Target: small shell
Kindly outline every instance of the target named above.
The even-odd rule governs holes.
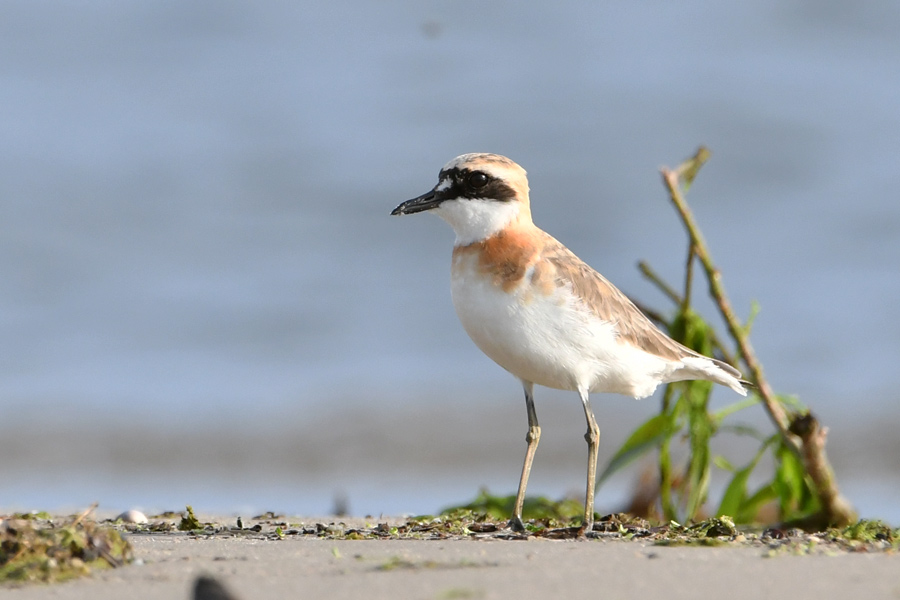
[[[117,516],[116,519],[126,523],[144,524],[148,523],[148,519],[142,512],[132,509],[124,512]]]

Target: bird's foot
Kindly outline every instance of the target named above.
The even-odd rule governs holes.
[[[517,533],[525,533],[526,531],[525,526],[522,520],[519,516],[513,516],[508,523],[508,527],[513,531]]]
[[[577,529],[577,538],[581,539],[597,537],[593,530],[593,522],[581,524],[583,525]]]

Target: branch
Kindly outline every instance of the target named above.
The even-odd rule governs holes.
[[[682,305],[682,300],[680,295],[653,270],[646,261],[640,261],[638,264],[639,269],[643,275],[653,283],[676,305]]]
[[[721,281],[721,274],[714,264],[704,239],[691,211],[683,197],[680,178],[688,185],[711,153],[705,148],[701,147],[695,156],[674,170],[662,168],[662,176],[672,201],[689,235],[693,252],[703,267],[709,284],[709,290],[720,311],[746,365],[750,372],[750,379],[755,384],[768,414],[780,433],[784,444],[802,459],[813,482],[822,505],[825,520],[830,524],[846,525],[857,518],[850,505],[839,493],[835,478],[824,451],[825,431],[810,415],[794,415],[788,416],[765,377],[762,367],[750,342],[748,333],[735,314]],[[812,422],[809,427],[798,427],[797,423],[806,423],[805,419]],[[796,434],[800,440],[798,445]]]
[[[802,458],[808,473],[815,485],[823,509],[820,515],[814,515],[807,519],[808,523],[799,523],[799,525],[808,525],[806,529],[823,529],[829,526],[846,526],[855,521],[857,516],[849,502],[840,494],[835,477],[825,453],[825,446],[828,429],[821,426],[811,413],[796,417],[791,424],[790,431],[801,438],[802,444]]]
[[[737,343],[742,357],[750,372],[750,379],[757,386],[759,394],[770,417],[789,447],[799,455],[801,450],[789,430],[790,420],[776,397],[763,373],[762,367],[743,328],[732,307],[721,282],[721,274],[712,261],[708,248],[692,214],[683,197],[679,183],[679,174],[684,167],[674,170],[662,169],[663,179],[672,200],[687,230],[696,255],[706,274],[709,285],[709,290],[723,317],[730,333]],[[688,160],[686,164],[692,164],[697,161]]]

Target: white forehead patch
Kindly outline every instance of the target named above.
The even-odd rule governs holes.
[[[458,156],[447,163],[443,168],[444,171],[459,167],[464,164],[472,161],[474,158],[485,155],[482,153],[469,153]]]
[[[490,153],[468,153],[459,156],[453,159],[446,164],[443,169],[448,170],[454,168],[458,168],[481,169],[492,164],[501,167],[522,169],[515,162],[504,156]]]
[[[451,187],[452,182],[450,177],[443,177],[439,182],[434,191],[439,192],[445,191]]]

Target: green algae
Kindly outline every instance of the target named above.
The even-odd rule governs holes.
[[[191,504],[186,506],[186,511],[177,527],[178,531],[187,531],[200,530],[204,528],[204,524],[199,521],[194,514]]]

